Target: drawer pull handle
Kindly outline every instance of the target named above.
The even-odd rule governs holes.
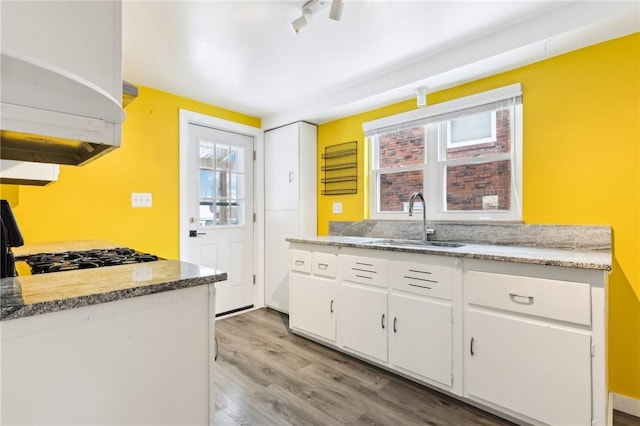
[[[319,269],[326,270],[328,268],[328,264],[324,263],[319,263],[318,266]]]
[[[397,326],[396,328],[397,321],[397,317],[394,317],[393,326],[393,332],[396,333],[397,331]]]
[[[532,305],[534,300],[533,296],[522,295],[514,293],[509,293],[511,300],[515,303],[528,305]]]
[[[434,280],[417,277],[409,276],[406,275],[402,278],[413,280],[421,281],[431,283],[436,283],[437,285],[438,281],[436,280]]]
[[[305,262],[302,260],[296,260],[295,263],[296,266],[300,266],[304,264]]]
[[[420,270],[413,269],[409,269],[409,272],[418,273],[426,274],[431,275],[432,273],[433,272]]]
[[[330,312],[333,313],[334,311],[333,307],[334,303],[334,302],[333,298],[330,303]]]
[[[408,285],[413,287],[417,287],[430,290],[431,289],[433,288],[431,287],[426,286],[410,283]]]
[[[385,327],[385,315],[383,312],[381,319],[381,326],[383,330]]]
[[[471,337],[470,342],[470,352],[471,356],[474,356],[474,339],[475,338]]]
[[[359,278],[372,279],[372,278],[373,277],[367,276],[356,274],[355,276]]]

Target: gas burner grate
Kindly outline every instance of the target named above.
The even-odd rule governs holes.
[[[114,248],[110,249],[96,249],[80,251],[71,251],[59,253],[46,253],[31,255],[26,258],[26,262],[31,268],[31,274],[39,274],[64,271],[130,264],[146,262],[157,261],[159,257],[146,253],[141,253],[129,248]]]

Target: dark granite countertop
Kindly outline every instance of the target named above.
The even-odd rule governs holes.
[[[0,279],[0,320],[8,320],[107,302],[223,281],[227,279],[226,273],[209,268],[175,260],[158,260],[160,261],[106,267],[93,269],[84,269],[54,273],[22,276]]]
[[[611,251],[576,250],[566,250],[554,248],[534,247],[524,247],[508,245],[473,244],[465,244],[460,247],[422,246],[397,246],[384,244],[385,238],[346,236],[316,236],[303,238],[287,238],[288,242],[328,245],[379,250],[428,254],[464,258],[533,264],[610,271],[612,266]]]

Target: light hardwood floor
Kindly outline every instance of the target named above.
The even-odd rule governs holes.
[[[218,320],[216,329],[219,351],[215,374],[216,386],[216,405],[215,422],[216,426],[231,425],[435,425],[513,425],[507,421],[383,370],[293,334],[288,330],[288,316],[269,309],[261,309]],[[616,414],[614,426],[636,426],[635,417]]]

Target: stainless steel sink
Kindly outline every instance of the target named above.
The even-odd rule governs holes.
[[[419,240],[397,239],[380,239],[363,242],[363,244],[372,245],[388,246],[405,247],[439,247],[456,248],[464,246],[464,244],[460,243],[441,241],[423,241]]]

